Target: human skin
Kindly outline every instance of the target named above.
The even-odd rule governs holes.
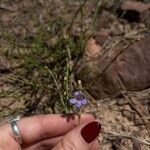
[[[82,138],[80,134],[81,129],[87,124],[91,122],[95,121],[94,115],[86,114],[81,115],[81,119],[79,122],[79,118],[78,116],[73,114],[67,115],[65,117],[60,114],[51,114],[49,115],[42,115],[23,118],[17,122],[22,138],[23,142],[22,146],[19,145],[16,141],[13,134],[10,124],[8,123],[0,127],[0,150],[41,150],[51,150],[49,149],[58,150],[72,150],[70,149],[77,150],[75,149],[81,150],[79,149],[86,150],[98,150],[99,148],[99,144],[97,138],[90,143],[90,144],[85,142]],[[80,126],[79,124],[80,121]]]

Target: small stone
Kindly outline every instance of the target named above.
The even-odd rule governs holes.
[[[109,29],[103,28],[98,32],[97,32],[95,36],[94,37],[94,38],[96,42],[97,43],[102,46],[103,46],[103,45],[108,38],[110,34],[111,33]]]
[[[125,99],[121,98],[123,99],[118,99],[117,104],[118,105],[120,106],[128,104],[128,103]]]
[[[100,45],[96,44],[96,41],[92,38],[88,40],[85,50],[85,56],[88,58],[93,58],[97,56],[100,52],[102,48]]]
[[[123,116],[127,117],[129,121],[133,121],[134,118],[134,114],[131,112],[127,110],[123,110]]]
[[[140,116],[136,114],[134,117],[134,121],[135,125],[142,125],[143,124],[143,120],[142,122],[141,117],[138,117]]]
[[[92,58],[96,58],[97,55],[101,54],[102,47],[109,36],[110,34],[110,30],[105,28],[103,28],[98,32],[90,39],[88,41],[85,50],[86,48],[85,54],[87,57]]]
[[[0,70],[1,74],[3,72],[9,72],[10,68],[11,70],[11,65],[9,61],[9,60],[4,57],[0,57]]]
[[[111,34],[114,35],[123,35],[125,31],[124,30],[124,26],[120,23],[116,21],[117,22],[114,22],[111,28]]]
[[[122,10],[126,11],[131,10],[137,11],[137,12],[141,13],[148,10],[150,7],[150,3],[147,4],[142,2],[128,1],[124,1],[122,5],[121,6]]]

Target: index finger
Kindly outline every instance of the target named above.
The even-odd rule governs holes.
[[[66,117],[62,117],[62,115],[52,114],[50,115],[43,115],[35,116],[31,117],[23,118],[17,122],[23,141],[24,144],[29,144],[40,141],[44,139],[55,138],[53,137],[61,136],[73,129],[75,127],[76,127],[79,121],[77,115],[74,115],[74,119],[69,119],[71,120],[67,121]],[[85,115],[81,115],[81,122],[86,123],[94,120],[94,118],[92,115],[88,114],[83,114]],[[7,129],[3,131],[7,132],[6,131],[12,136],[13,136],[13,133],[11,128],[10,125],[7,125],[3,128]]]

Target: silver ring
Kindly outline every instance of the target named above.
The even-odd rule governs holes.
[[[19,143],[18,144],[22,145],[20,144],[24,143],[22,141],[22,137],[20,131],[18,127],[17,122],[18,121],[20,120],[20,116],[17,117],[9,121],[12,129],[15,140]]]

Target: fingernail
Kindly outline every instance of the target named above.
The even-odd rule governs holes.
[[[83,138],[87,143],[91,143],[99,134],[101,129],[101,124],[99,122],[95,121],[93,122],[92,122],[83,127],[81,131],[81,135]]]

